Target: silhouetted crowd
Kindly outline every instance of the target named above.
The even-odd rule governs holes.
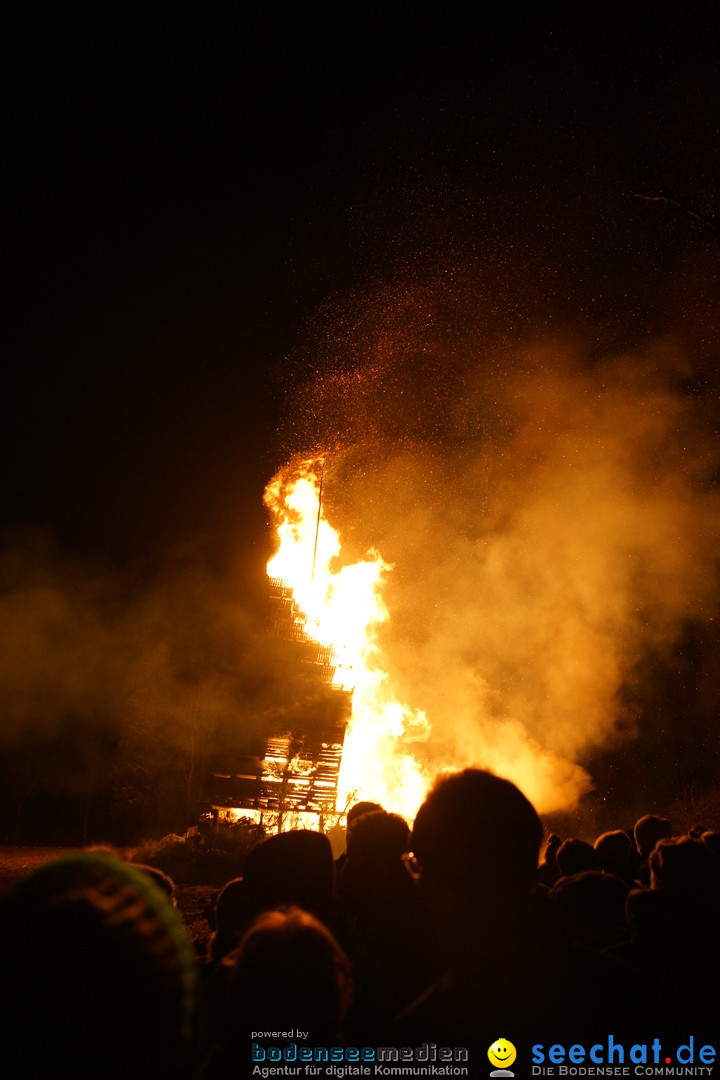
[[[284,832],[261,841],[245,859],[242,876],[229,881],[219,893],[213,911],[214,929],[207,955],[197,957],[173,900],[173,883],[166,875],[99,850],[82,851],[44,865],[20,881],[2,899],[3,1057],[7,1077],[151,1077],[205,1080],[253,1076],[252,1046],[414,1047],[467,1047],[477,1075],[486,1075],[488,1045],[502,1035],[522,1051],[537,1042],[642,1041],[690,1037],[710,1043],[720,1033],[720,834],[696,826],[686,836],[673,836],[670,821],[653,815],[642,816],[632,832],[607,831],[593,843],[552,835],[544,841],[539,815],[514,784],[479,769],[469,769],[441,778],[426,798],[410,830],[403,818],[373,803],[359,803],[347,814],[346,851],[335,861],[328,837],[308,829]]]

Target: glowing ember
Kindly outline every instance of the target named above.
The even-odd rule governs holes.
[[[293,589],[294,597],[307,617],[305,632],[320,644],[332,647],[338,660],[336,682],[353,692],[352,714],[346,738],[338,792],[338,810],[359,799],[371,799],[411,818],[419,806],[431,779],[419,763],[403,749],[403,740],[424,738],[430,730],[425,715],[394,700],[376,643],[376,629],[388,616],[380,594],[384,578],[393,569],[372,549],[362,561],[342,566],[340,537],[324,517],[322,505],[322,459],[287,466],[268,484],[264,501],[275,518],[280,547],[266,568],[270,577],[280,579]]]

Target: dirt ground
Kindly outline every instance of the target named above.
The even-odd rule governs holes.
[[[18,879],[43,863],[62,856],[76,849],[61,847],[32,847],[0,846],[0,890],[4,891]]]
[[[204,954],[211,931],[207,915],[209,907],[213,904],[219,890],[217,886],[195,885],[190,886],[178,885],[176,889],[176,899],[178,909],[182,915],[197,951]],[[36,867],[44,863],[77,849],[61,847],[28,847],[0,846],[0,894],[4,893],[13,883]],[[132,850],[118,852],[121,856],[132,859]]]

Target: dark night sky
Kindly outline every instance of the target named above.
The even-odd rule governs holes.
[[[679,209],[630,196],[664,191],[701,214],[718,217],[718,5],[694,4],[547,4],[470,13],[406,4],[378,5],[275,7],[232,17],[181,4],[168,19],[120,14],[94,20],[65,13],[18,21],[5,36],[5,159],[11,187],[5,201],[6,303],[3,379],[3,522],[51,527],[70,550],[107,552],[120,559],[153,556],[182,535],[200,535],[221,555],[262,535],[261,487],[283,458],[276,436],[283,419],[284,363],[307,319],[324,300],[371,280],[390,281],[447,258],[496,265],[516,282],[518,320],[573,324],[603,347],[661,330],[663,320],[694,327],[713,309],[714,233]],[[667,272],[690,263],[679,295]]]
[[[183,546],[219,574],[247,569],[248,605],[263,592],[269,537],[261,493],[278,466],[323,436],[312,413],[316,391],[330,367],[344,379],[363,350],[352,334],[372,323],[374,296],[393,342],[392,305],[427,288],[440,312],[448,280],[447,324],[429,350],[441,367],[439,393],[453,414],[451,356],[437,342],[464,340],[453,311],[494,340],[518,344],[551,335],[580,342],[585,365],[673,338],[686,365],[679,389],[708,431],[717,430],[720,287],[720,10],[713,0],[682,2],[508,5],[308,4],[205,9],[180,3],[167,14],[20,10],[6,25],[3,39],[6,310],[2,333],[2,477],[0,529],[8,531],[11,560],[34,530],[55,536],[55,558],[94,559],[152,580]],[[697,720],[676,726],[676,758],[713,760],[718,741],[705,722],[718,693],[706,661],[718,644],[701,636],[693,662],[685,638],[676,645],[681,694],[692,683]],[[379,385],[369,429],[412,431],[412,423],[393,416],[395,387],[410,379],[405,399],[434,406],[437,382],[423,386],[422,348],[388,369],[399,382]],[[634,755],[630,786],[639,789],[655,767],[652,750]],[[613,791],[614,753],[597,767],[598,788]],[[655,787],[667,791],[667,754],[659,753]],[[358,426],[352,403],[331,398],[337,412]],[[654,677],[656,713],[671,664]],[[195,642],[191,598],[179,620]],[[482,318],[467,315],[477,293]],[[479,380],[491,387],[494,369]]]

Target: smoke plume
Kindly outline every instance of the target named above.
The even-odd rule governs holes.
[[[511,326],[490,318],[466,280],[461,291],[443,283],[381,290],[328,307],[309,334],[315,373],[294,403],[290,438],[325,456],[325,502],[328,519],[340,532],[343,560],[352,561],[373,546],[392,567],[382,594],[390,615],[379,631],[382,660],[397,699],[426,712],[432,728],[428,741],[409,748],[431,768],[480,764],[518,781],[541,811],[572,808],[592,786],[593,753],[631,745],[648,721],[637,680],[647,657],[667,658],[690,622],[711,621],[716,610],[720,500],[714,483],[718,462],[708,406],[683,343],[668,337],[619,356],[588,348],[570,334],[513,335]]]
[[[161,570],[137,575],[111,568],[102,561],[63,556],[46,534],[24,530],[5,537],[0,557],[0,740],[3,782],[0,827],[9,836],[23,835],[28,799],[50,796],[62,807],[73,802],[100,806],[100,836],[126,830],[129,817],[135,829],[180,829],[196,821],[208,794],[208,776],[213,767],[231,768],[238,754],[261,749],[269,723],[277,723],[283,712],[317,712],[319,693],[290,668],[269,639],[264,599],[248,595],[241,573],[210,571],[200,551],[186,545],[168,555]],[[44,813],[43,838],[53,826]]]

